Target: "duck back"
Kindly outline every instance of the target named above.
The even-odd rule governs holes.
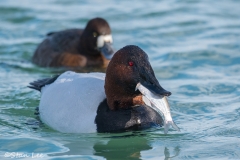
[[[36,64],[40,66],[56,66],[60,65],[63,58],[62,56],[66,54],[74,54],[78,55],[79,53],[80,38],[82,34],[83,30],[84,29],[70,29],[62,31],[49,33],[45,40],[41,43],[39,45],[36,50],[32,59],[32,61]]]
[[[56,130],[63,132],[74,133],[83,133],[96,132],[96,125],[94,122],[96,116],[96,112],[97,108],[104,98],[106,98],[104,90],[104,85],[105,73],[89,73],[79,74],[72,72],[68,71],[58,77],[58,79],[51,84],[47,85],[40,90],[42,94],[40,103],[39,107],[39,111],[41,120],[49,126]],[[61,120],[61,123],[58,122]]]

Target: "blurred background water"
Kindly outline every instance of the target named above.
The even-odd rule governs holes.
[[[212,0],[180,1],[176,0],[162,1],[155,0],[147,1],[127,1],[93,0],[85,1],[63,0],[23,0],[19,1],[14,0],[0,1],[0,143],[0,159],[10,159],[10,153],[43,154],[43,159],[146,159],[150,160],[165,159],[240,159],[240,47],[240,1],[236,0],[226,1],[222,0],[216,1]],[[26,87],[28,83],[34,80],[51,76],[62,71],[55,69],[41,68],[31,63],[31,58],[36,47],[43,39],[48,32],[72,28],[84,28],[88,20],[98,16],[105,18],[111,26],[114,40],[114,47],[118,49],[129,44],[139,45],[149,55],[150,61],[161,85],[166,89],[172,92],[169,101],[175,122],[181,127],[181,132],[170,130],[169,134],[163,135],[163,129],[152,129],[144,131],[113,134],[64,134],[52,130],[40,122],[34,112],[39,103],[40,93]]]

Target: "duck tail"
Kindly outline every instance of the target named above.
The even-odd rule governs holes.
[[[41,88],[45,86],[46,85],[53,83],[59,76],[60,75],[57,75],[51,78],[47,78],[39,80],[29,83],[31,85],[28,86],[29,88],[37,90],[41,92]]]

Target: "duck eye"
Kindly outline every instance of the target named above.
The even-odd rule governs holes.
[[[128,62],[129,66],[133,66],[135,64],[131,61]]]
[[[93,32],[93,37],[97,37],[97,33],[95,32]]]

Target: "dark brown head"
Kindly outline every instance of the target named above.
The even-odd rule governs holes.
[[[142,94],[137,90],[136,92],[136,86],[139,82],[155,94],[167,96],[171,95],[171,93],[163,89],[156,78],[152,68],[149,62],[148,56],[143,50],[138,47],[133,45],[128,46],[124,47],[115,53],[113,57],[108,66],[106,73],[105,86],[105,90],[107,98],[108,106],[109,104],[110,109],[115,110],[121,108],[129,108],[135,105],[139,105],[144,104],[142,98]]]
[[[86,56],[99,56],[101,53],[107,60],[111,59],[114,53],[114,51],[112,47],[113,39],[112,40],[111,30],[109,25],[106,20],[105,20],[102,18],[95,18],[91,20],[90,20],[87,25],[81,37],[81,48],[83,48],[85,53],[88,55]]]

